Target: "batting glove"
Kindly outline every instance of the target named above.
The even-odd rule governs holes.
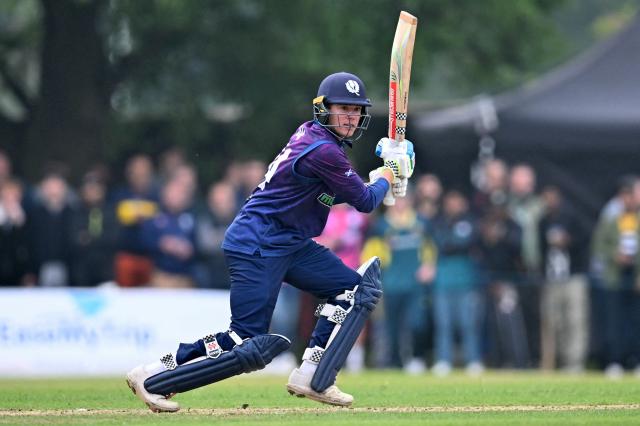
[[[384,176],[384,171],[387,170],[391,171],[393,174],[393,169],[390,168],[386,166],[381,166],[376,169],[372,170],[369,174],[369,183],[373,183]]]
[[[384,160],[384,165],[390,168],[394,172],[394,177],[399,178],[406,178],[410,177],[413,173],[414,165],[414,161],[410,156],[406,154],[402,154],[397,156],[389,157]]]
[[[408,183],[408,178],[402,178],[398,179],[394,179],[394,181],[392,185],[392,192],[394,197],[405,197],[406,195]]]
[[[410,140],[405,140],[401,143],[397,144],[394,140],[387,138],[381,138],[377,144],[375,152],[377,156],[383,159],[383,161],[392,160],[396,160],[399,162],[397,171],[402,172],[399,176],[406,177],[411,177],[415,166],[415,153],[413,144]],[[408,160],[402,160],[406,155]]]
[[[405,138],[404,142],[401,147],[395,140],[385,137],[379,140],[376,146],[375,152],[377,156],[384,159],[388,156],[395,154],[403,154],[412,155],[414,151],[413,143]]]

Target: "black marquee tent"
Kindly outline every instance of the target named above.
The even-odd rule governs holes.
[[[478,142],[481,135],[487,135],[495,140],[495,154],[511,163],[525,162],[534,166],[538,172],[540,184],[554,184],[560,187],[579,210],[593,218],[606,199],[613,194],[619,176],[631,173],[640,174],[640,16],[626,28],[568,63],[515,91],[491,97],[478,98],[465,105],[415,116],[410,131],[417,144],[417,150],[428,169],[442,176],[445,183],[461,184],[461,178],[468,182],[470,165],[478,156]]]

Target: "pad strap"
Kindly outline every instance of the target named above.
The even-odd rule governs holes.
[[[160,358],[161,363],[162,363],[167,370],[173,370],[177,367],[177,363],[175,359],[175,357],[173,353],[168,353]]]
[[[358,287],[357,285],[352,289],[354,290],[347,290],[342,294],[339,295],[335,297],[336,300],[341,301],[346,301],[350,303],[353,307],[356,292],[357,292]]]
[[[325,351],[324,349],[318,346],[314,346],[316,347],[304,349],[303,358],[302,356],[303,361],[308,361],[312,363],[317,364],[319,363]]]
[[[227,333],[232,340],[233,340],[236,345],[240,345],[243,343],[243,339],[240,338],[238,334],[234,331],[233,330],[229,330]]]
[[[212,358],[214,359],[219,357],[223,352],[223,350],[218,343],[217,338],[213,335],[208,335],[203,338],[204,344],[207,358]]]
[[[350,309],[346,310],[340,306],[327,303],[325,304],[320,304],[316,310],[315,315],[317,317],[323,316],[327,317],[328,321],[332,322],[336,324],[342,324],[344,321]]]
[[[247,339],[242,345],[238,345],[229,351],[224,351],[216,358],[201,357],[186,363],[147,378],[144,383],[145,389],[152,394],[167,395],[183,392],[197,388],[240,374],[250,372],[264,368],[275,356],[290,348],[290,341],[282,335],[266,334]]]
[[[225,352],[219,344],[215,335],[208,335],[203,338],[203,340],[207,358],[217,358],[224,352]],[[235,331],[229,330],[227,332],[228,336],[232,339],[236,346],[242,345],[243,341]]]

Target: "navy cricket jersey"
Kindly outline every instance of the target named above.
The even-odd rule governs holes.
[[[388,182],[382,178],[367,186],[354,170],[344,150],[343,144],[330,132],[313,120],[300,126],[280,153],[270,165],[264,179],[251,195],[228,229],[222,245],[223,249],[252,255],[257,253],[266,257],[286,255],[296,250],[308,239],[320,235],[324,228],[331,205],[346,202],[362,212],[370,212],[381,203],[389,187]]]

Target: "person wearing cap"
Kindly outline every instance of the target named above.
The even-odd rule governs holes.
[[[158,362],[137,367],[129,373],[127,379],[132,390],[154,411],[178,411],[179,405],[169,399],[172,395],[206,385],[240,373],[262,368],[278,354],[287,350],[291,344],[287,337],[269,333],[271,318],[282,282],[286,282],[327,302],[315,311],[319,318],[299,368],[294,369],[286,386],[290,394],[329,404],[350,406],[354,398],[336,387],[335,379],[368,316],[381,296],[379,258],[373,257],[356,271],[348,267],[332,252],[312,239],[323,232],[331,206],[346,202],[361,212],[369,213],[379,206],[395,178],[412,176],[414,160],[411,154],[392,160],[386,160],[385,165],[371,172],[368,183],[363,182],[345,153],[367,128],[370,118],[367,110],[371,106],[363,81],[354,74],[342,72],[325,77],[313,102],[314,119],[299,126],[281,151],[270,164],[263,180],[259,183],[227,230],[222,244],[231,281],[230,300],[232,317],[229,330],[210,335],[191,343],[181,343],[175,353],[169,353]]]

